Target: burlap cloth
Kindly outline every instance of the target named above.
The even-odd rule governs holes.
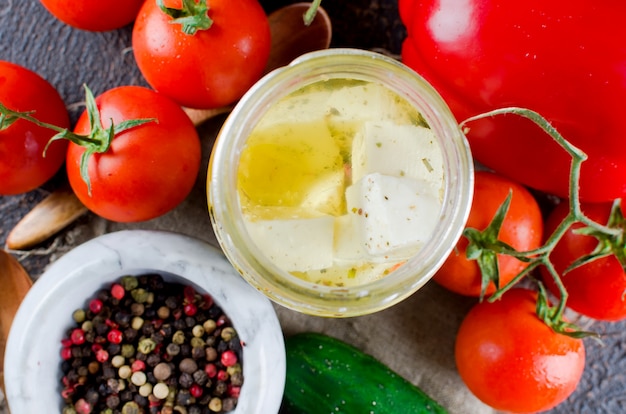
[[[465,387],[456,372],[453,354],[455,333],[465,313],[475,301],[449,293],[432,282],[403,302],[387,310],[372,315],[345,319],[329,319],[307,316],[275,305],[285,336],[300,331],[322,332],[347,341],[379,359],[405,378],[420,387],[453,413],[489,414],[494,412],[478,401]],[[83,107],[75,104],[83,99],[81,83],[87,83],[96,94],[114,86],[125,84],[144,84],[130,53],[130,28],[107,33],[88,33],[69,28],[52,18],[37,0],[0,0],[0,59],[12,61],[37,71],[57,87],[69,106],[74,120]],[[207,212],[205,193],[206,168],[213,139],[223,119],[218,118],[198,128],[203,139],[203,166],[191,196],[176,209],[162,218],[134,225],[121,225],[87,214],[56,237],[28,252],[15,252],[35,280],[44,271],[46,266],[73,247],[102,233],[132,228],[171,230],[199,238],[216,244]],[[571,398],[552,412],[611,413],[626,412],[626,399],[624,395],[624,375],[626,364],[623,345],[626,331],[624,324],[598,325],[598,330],[607,332],[606,347],[587,341],[588,366],[579,388]],[[334,29],[334,46],[349,46],[398,53],[404,33],[398,18],[396,2],[391,0],[365,0],[339,1],[325,0],[323,4],[330,14]],[[23,215],[55,185],[54,179],[51,185],[24,195],[11,197],[0,197],[0,242],[4,243],[8,232]],[[260,1],[269,10],[290,1]],[[4,401],[0,395],[0,414],[5,414]]]

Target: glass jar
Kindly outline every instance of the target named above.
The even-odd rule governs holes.
[[[303,313],[327,317],[345,317],[369,314],[389,307],[408,297],[430,280],[454,247],[464,228],[471,204],[473,189],[473,163],[468,143],[448,107],[436,91],[420,76],[400,62],[379,53],[356,49],[329,49],[303,55],[287,66],[269,73],[252,87],[238,103],[226,120],[217,137],[210,159],[207,180],[207,194],[210,218],[217,238],[226,256],[239,273],[252,285],[278,304]],[[439,214],[431,219],[434,229],[427,240],[417,252],[388,274],[362,284],[339,286],[313,282],[296,276],[280,267],[263,252],[263,246],[256,244],[248,230],[238,189],[238,174],[241,156],[245,149],[248,138],[267,112],[286,96],[316,83],[342,79],[381,85],[398,95],[417,110],[434,135],[441,151],[443,175]],[[285,116],[295,119],[308,115],[302,112]]]

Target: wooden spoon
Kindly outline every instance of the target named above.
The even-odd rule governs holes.
[[[4,355],[9,332],[14,316],[24,297],[32,285],[32,280],[28,274],[18,261],[11,255],[4,250],[0,250],[0,388],[4,389]]]
[[[331,42],[332,30],[331,21],[325,10],[320,7],[317,12],[315,19],[308,26],[304,24],[303,14],[309,9],[311,3],[304,2],[288,5],[273,12],[268,16],[272,39],[270,56],[265,71],[267,73],[279,67],[285,66],[294,59],[305,53],[328,48]],[[22,250],[27,249],[47,239],[71,223],[87,211],[86,207],[80,202],[72,192],[62,188],[52,193],[33,208],[11,231],[6,240],[6,248],[13,250]],[[230,111],[232,106],[206,110],[200,109],[183,108],[196,127],[211,118]]]

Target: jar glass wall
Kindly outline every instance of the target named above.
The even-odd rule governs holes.
[[[393,59],[377,53],[354,49],[331,49],[303,55],[287,66],[271,72],[253,86],[239,102],[226,120],[217,138],[210,160],[207,181],[207,193],[210,217],[218,240],[227,258],[247,281],[277,303],[303,313],[331,317],[345,317],[367,314],[387,308],[414,293],[432,277],[454,247],[465,225],[471,204],[473,188],[473,163],[466,139],[446,104],[432,87],[415,72]],[[429,128],[440,151],[443,180],[440,193],[440,205],[434,217],[427,219],[433,230],[419,249],[388,274],[362,283],[338,285],[316,282],[293,275],[267,256],[267,246],[251,236],[250,227],[242,209],[240,172],[241,156],[245,154],[248,139],[265,115],[286,97],[318,84],[334,85],[333,81],[382,86],[411,106],[420,114],[420,121]],[[291,108],[294,112],[284,116],[292,121],[305,120],[309,114],[302,108]],[[381,111],[385,110],[384,104],[377,102]],[[416,154],[415,163],[423,161]]]

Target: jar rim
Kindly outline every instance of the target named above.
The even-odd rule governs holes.
[[[219,243],[230,262],[248,282],[275,302],[294,310],[314,315],[337,317],[355,316],[376,312],[399,302],[414,293],[429,280],[443,263],[456,244],[468,217],[473,193],[473,163],[468,143],[446,103],[432,86],[421,76],[397,60],[380,53],[358,49],[336,48],[304,54],[288,65],[268,73],[251,88],[236,105],[219,132],[210,158],[207,179],[207,196],[211,221]],[[404,97],[420,111],[437,137],[445,159],[445,187],[439,223],[424,247],[395,271],[375,281],[355,286],[337,287],[315,284],[296,277],[279,268],[263,255],[246,231],[236,189],[236,168],[241,149],[250,132],[259,121],[272,103],[294,91],[317,81],[332,78],[359,79],[379,83]]]

